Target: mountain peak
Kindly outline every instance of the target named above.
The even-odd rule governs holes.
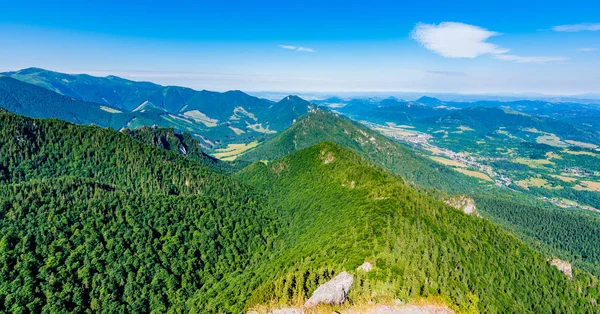
[[[25,75],[29,75],[38,73],[43,72],[52,72],[41,68],[34,67],[30,67],[28,68],[20,69],[20,70],[4,72],[3,74],[10,75],[16,74]]]
[[[280,103],[285,102],[309,102],[296,95],[288,95],[279,101]]]
[[[427,96],[422,96],[422,97],[416,100],[416,102],[423,104],[430,105],[437,105],[444,104],[442,103],[444,102],[439,99]]]

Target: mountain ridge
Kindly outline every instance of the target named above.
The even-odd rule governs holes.
[[[132,128],[157,125],[163,127],[172,127],[181,132],[188,132],[202,140],[205,147],[212,148],[225,146],[229,143],[250,142],[283,130],[291,125],[296,118],[311,109],[314,105],[299,98],[289,96],[277,102],[251,96],[239,90],[228,91],[222,93],[204,90],[198,91],[187,87],[171,86],[163,86],[148,82],[137,82],[113,76],[97,77],[85,74],[67,74],[35,68],[29,68],[23,70],[3,73],[4,77],[13,79],[45,89],[58,94],[54,98],[64,97],[89,103],[95,103],[106,112],[97,113],[98,119],[93,120],[93,115],[81,122],[85,124],[97,124],[103,126],[110,126],[116,129],[124,127]],[[48,112],[40,109],[47,107],[56,107],[53,103],[45,104],[41,100],[37,111],[45,114],[39,116],[18,108],[8,108],[15,113],[47,118],[56,117],[78,122],[77,117],[68,117],[62,112]],[[150,104],[154,107],[150,112],[141,112],[141,108]],[[106,123],[107,118],[120,121],[112,124]]]

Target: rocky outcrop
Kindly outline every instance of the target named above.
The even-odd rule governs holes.
[[[305,308],[310,308],[320,304],[334,304],[338,305],[344,303],[346,300],[348,293],[353,282],[353,276],[346,272],[342,272],[326,283],[320,286],[316,289],[311,297],[304,305]]]
[[[458,195],[460,196],[455,196],[444,201],[447,204],[470,215],[479,216],[479,215],[476,210],[476,208],[475,201],[471,198],[467,196],[463,195]]]
[[[550,264],[553,266],[557,267],[559,271],[563,272],[568,277],[571,279],[573,278],[572,265],[568,262],[564,261],[557,258],[554,258],[550,260]]]
[[[370,262],[365,262],[357,268],[357,271],[361,271],[368,272],[372,270],[373,268],[373,267]]]

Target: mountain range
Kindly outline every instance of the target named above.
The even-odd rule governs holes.
[[[395,298],[407,301],[438,296],[455,311],[506,312],[544,312],[548,310],[594,312],[597,305],[589,300],[597,297],[591,276],[577,271],[573,281],[549,264],[543,256],[490,222],[466,214],[412,188],[397,177],[386,173],[351,151],[336,144],[320,143],[265,165],[259,161],[231,178],[195,160],[139,141],[115,131],[52,120],[36,120],[0,112],[3,176],[0,185],[2,238],[0,248],[3,308],[10,311],[68,311],[101,310],[146,312],[155,311],[234,312],[263,305],[297,305],[319,285],[344,269],[352,272],[359,278],[350,295],[355,305]],[[376,268],[367,274],[353,270],[368,259]]]
[[[281,308],[308,313],[362,311],[378,305],[435,304],[455,313],[598,313],[600,265],[600,216],[592,209],[599,195],[584,184],[594,178],[595,144],[599,142],[598,131],[589,121],[599,112],[591,105],[567,104],[561,105],[530,101],[457,103],[426,97],[411,102],[395,98],[333,99],[310,102],[291,95],[275,102],[234,91],[220,93],[127,80],[113,76],[72,75],[32,68],[0,75],[0,266],[0,312],[116,312],[265,313]],[[346,273],[355,278],[342,304],[322,304],[314,310],[303,307],[314,292],[336,276]],[[548,201],[557,194],[590,205],[564,208]],[[554,170],[589,169],[583,178]],[[533,184],[553,178],[563,183],[560,188]],[[499,178],[516,175],[527,179],[504,185]]]
[[[57,117],[77,123],[91,123],[102,126],[109,126],[115,129],[157,125],[163,127],[172,127],[180,132],[187,132],[197,137],[205,148],[210,149],[234,142],[255,140],[282,130],[290,126],[296,118],[304,114],[314,106],[296,96],[287,96],[277,103],[251,96],[240,91],[232,91],[221,93],[174,86],[163,86],[146,82],[136,82],[113,76],[98,77],[82,74],[76,75],[59,73],[36,68],[30,68],[18,71],[2,73],[2,84],[7,98],[16,98],[25,104],[14,104],[9,109],[16,113],[34,117]],[[8,78],[38,86],[55,93],[53,97],[57,104],[50,107],[54,112],[47,112],[48,108],[39,108],[34,105],[40,102],[27,103],[28,99],[18,99],[18,89],[34,89],[28,85],[22,85]],[[39,89],[27,93],[47,98],[49,93]],[[85,110],[84,114],[73,114],[74,108],[85,108]]]

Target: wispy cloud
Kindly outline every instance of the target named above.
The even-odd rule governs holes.
[[[315,52],[315,50],[311,48],[303,47],[299,46],[287,45],[279,45],[279,47],[283,49],[296,51],[299,52]]]
[[[521,63],[544,63],[562,61],[568,60],[567,58],[559,57],[535,56],[520,56],[508,54],[510,50],[489,42],[488,39],[502,34],[478,26],[455,22],[443,22],[439,24],[430,24],[418,23],[411,33],[411,37],[420,43],[427,49],[432,51],[447,58],[475,58],[484,55],[491,55],[496,59]]]
[[[315,52],[315,50],[311,48],[301,47],[297,47],[299,48],[295,51],[304,52]]]
[[[582,52],[593,52],[598,50],[598,48],[588,47],[584,47],[582,48],[578,48],[577,51]]]
[[[578,24],[571,24],[554,26],[552,29],[555,31],[560,32],[571,32],[592,31],[600,31],[600,23],[582,23]]]
[[[493,57],[500,60],[513,61],[519,63],[541,63],[556,62],[565,61],[569,58],[559,57],[537,56],[530,57],[513,55],[507,54],[500,54]]]

